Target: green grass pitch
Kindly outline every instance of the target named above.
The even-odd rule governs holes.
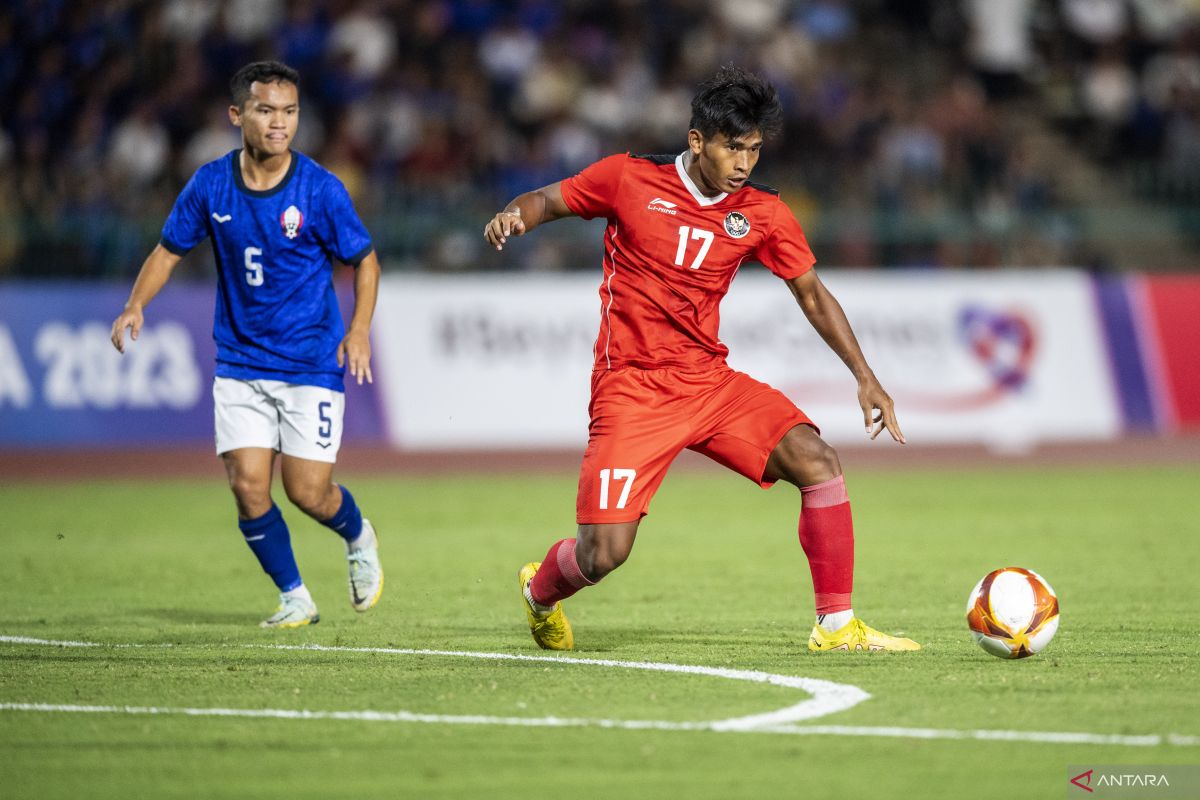
[[[272,648],[279,643],[541,655],[527,634],[515,587],[515,570],[573,531],[573,475],[342,476],[381,533],[387,583],[380,606],[363,616],[349,608],[340,540],[283,503],[303,574],[322,611],[320,625],[286,633],[256,627],[273,606],[274,590],[240,540],[229,495],[215,466],[210,479],[0,485],[0,636],[103,643],[89,649],[0,641],[0,703],[163,708],[410,712],[425,722],[0,710],[0,793],[6,798],[204,797],[575,798],[1066,797],[1068,765],[1200,762],[1196,626],[1200,467],[1063,468],[1008,466],[959,470],[855,471],[850,462],[847,477],[855,512],[858,551],[855,610],[877,628],[908,633],[926,646],[916,654],[810,655],[811,584],[795,530],[798,495],[788,486],[764,492],[731,473],[679,470],[668,477],[626,566],[567,603],[579,650],[563,657],[706,666],[821,679],[862,688],[872,699],[804,725],[1164,736],[1154,746],[751,732],[463,724],[442,717],[571,718],[700,722],[774,711],[806,699],[798,689],[700,675],[445,655]],[[975,648],[962,621],[967,592],[988,570],[1012,564],[1039,570],[1060,594],[1062,625],[1047,652],[1022,662],[1002,662]]]

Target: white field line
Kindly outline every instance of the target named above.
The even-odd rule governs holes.
[[[280,709],[203,708],[25,703],[0,703],[0,711],[15,711],[53,713],[94,713],[314,720],[490,725],[528,727],[591,727],[631,730],[704,731],[774,734],[956,740],[1026,742],[1055,744],[1112,745],[1142,747],[1163,745],[1194,746],[1200,743],[1200,737],[1173,735],[1110,735],[1079,732],[1053,732],[986,730],[963,730],[874,726],[789,725],[751,728],[733,728],[714,722],[678,722],[643,720],[616,720],[599,718],[519,717],[420,714],[404,711],[323,711]]]
[[[1170,734],[1124,735],[1090,733],[998,730],[965,730],[874,726],[796,725],[795,721],[812,719],[847,709],[870,697],[863,689],[827,681],[754,671],[652,662],[630,662],[613,660],[427,649],[242,644],[226,648],[419,655],[583,665],[700,675],[771,684],[810,692],[810,699],[774,712],[714,721],[684,722],[588,718],[421,714],[405,711],[324,711],[277,709],[201,708],[28,703],[0,703],[0,711],[55,713],[99,713],[382,722],[495,725],[534,727],[592,727],[634,730],[701,731],[919,739],[1030,742],[1058,744],[1141,746],[1200,746],[1199,736]],[[166,648],[176,646],[168,643],[122,644],[54,640],[0,635],[0,644],[90,648]]]
[[[869,698],[869,694],[856,687],[823,680],[745,670],[651,662],[631,662],[615,660],[499,653],[398,648],[335,647],[312,644],[304,645],[247,645],[230,645],[236,648],[300,651],[341,652],[469,658],[503,661],[546,662],[567,665],[582,665],[698,675],[767,684],[801,690],[811,696],[803,701],[772,712],[694,724],[700,727],[721,730],[742,730],[768,725],[785,725],[799,721],[810,720],[846,710]],[[0,635],[0,642],[28,645],[65,647],[156,647],[160,645],[107,645],[91,642],[48,640]],[[661,727],[659,722],[630,720],[628,724],[644,727]]]

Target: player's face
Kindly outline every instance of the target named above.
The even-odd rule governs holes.
[[[251,84],[250,96],[241,108],[230,106],[230,118],[234,125],[242,128],[244,145],[248,148],[272,156],[286,153],[297,130],[299,115],[298,89],[295,84],[284,81],[276,81],[268,83],[256,82]]]
[[[689,144],[693,157],[689,173],[703,193],[711,195],[736,192],[745,184],[758,160],[763,141],[761,133],[757,131],[741,136],[731,138],[721,132],[707,139],[698,131],[694,129],[689,132]]]

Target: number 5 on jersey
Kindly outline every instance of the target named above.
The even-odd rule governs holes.
[[[256,257],[261,256],[263,252],[260,248],[254,247],[247,247],[244,252],[244,259],[246,271],[246,281],[248,285],[256,287],[263,285],[264,280],[263,273],[263,266],[261,262],[255,260]]]
[[[616,509],[622,509],[626,506],[636,474],[634,469],[606,469],[600,470],[600,491],[599,508],[606,511],[609,507],[610,483],[613,480],[624,482],[615,506]]]

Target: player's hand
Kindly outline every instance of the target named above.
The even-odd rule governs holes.
[[[143,315],[140,309],[135,307],[124,311],[117,317],[113,324],[110,337],[114,346],[119,352],[124,353],[124,333],[126,328],[130,328],[130,339],[136,341],[144,321]]]
[[[859,402],[864,414],[864,420],[867,434],[872,441],[886,428],[894,440],[901,444],[905,444],[906,440],[900,428],[895,414],[893,400],[873,376],[860,382],[858,393]]]
[[[370,365],[371,349],[368,333],[352,330],[344,337],[337,350],[337,360],[339,367],[345,367],[348,360],[350,375],[357,380],[358,385],[362,385],[364,379],[369,383],[374,383]]]
[[[502,250],[508,236],[521,236],[527,231],[519,209],[511,211],[503,211],[496,214],[484,229],[484,238],[498,250]]]

